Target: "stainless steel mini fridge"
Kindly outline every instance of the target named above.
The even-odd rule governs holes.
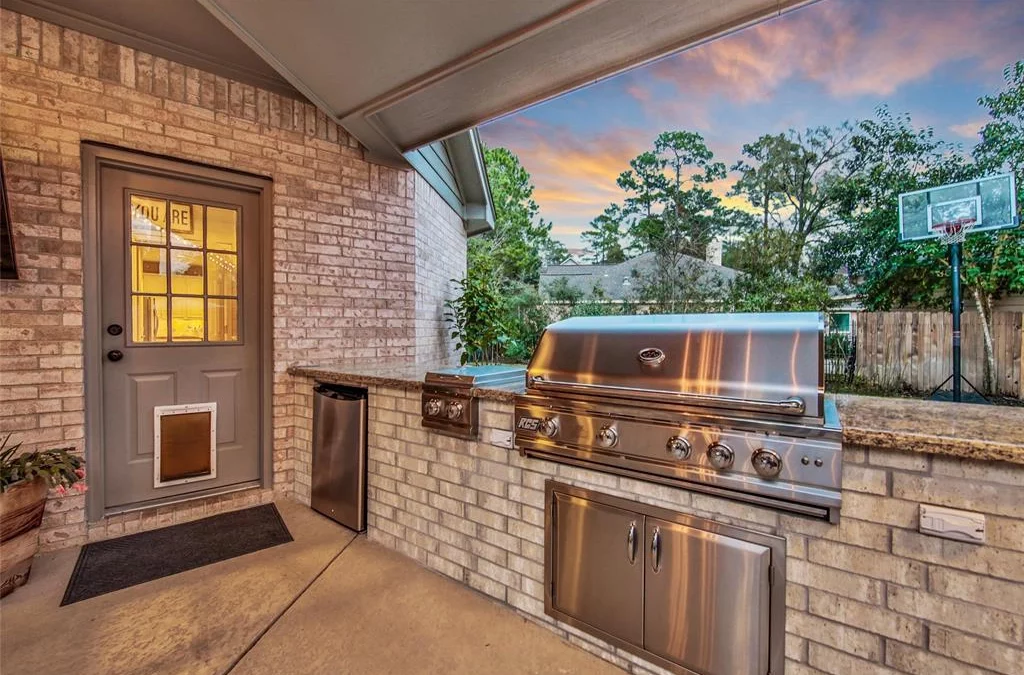
[[[355,531],[363,531],[366,526],[366,472],[367,390],[319,383],[314,389],[311,507],[320,513]]]

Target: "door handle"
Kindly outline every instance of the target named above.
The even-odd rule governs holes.
[[[661,541],[660,528],[656,526],[653,530],[651,545],[651,569],[656,573],[660,571],[661,563]]]
[[[114,349],[107,352],[107,358],[111,361],[116,362],[121,360],[124,355],[122,351]]]
[[[630,523],[627,536],[627,555],[630,565],[635,564],[637,551],[637,526],[635,521]]]

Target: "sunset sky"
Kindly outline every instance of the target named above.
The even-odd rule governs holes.
[[[657,134],[665,130],[693,129],[702,133],[718,159],[730,165],[739,158],[741,145],[763,134],[869,117],[884,102],[895,112],[909,112],[916,125],[931,125],[945,140],[961,142],[969,149],[986,117],[976,98],[1001,88],[1003,67],[1024,57],[1024,2],[1020,0],[824,0],[767,22],[620,75],[483,126],[479,131],[486,145],[507,147],[517,153],[533,178],[542,217],[554,223],[553,234],[570,248],[582,247],[579,235],[611,201],[621,202],[623,194],[614,181],[636,155],[652,147]],[[715,187],[723,195],[736,179],[732,176]]]

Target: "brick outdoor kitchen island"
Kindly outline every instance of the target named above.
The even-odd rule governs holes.
[[[545,610],[546,510],[549,482],[685,518],[711,520],[775,543],[786,565],[771,596],[785,627],[771,647],[788,675],[1024,674],[1024,410],[875,399],[842,400],[842,508],[838,524],[645,480],[523,456],[510,446],[516,391],[481,388],[480,440],[458,439],[422,429],[420,395],[425,372],[456,357],[443,309],[466,271],[467,239],[493,226],[494,214],[476,126],[543,98],[770,17],[805,0],[740,0],[694,3],[587,2],[501,3],[501,11],[479,12],[479,3],[309,3],[176,0],[172,2],[6,0],[0,10],[0,150],[10,218],[0,221],[14,245],[9,260],[0,255],[0,431],[27,451],[65,446],[86,461],[85,494],[52,491],[39,525],[40,562],[29,585],[4,601],[3,672],[34,672],[73,660],[85,672],[167,672],[174,657],[193,673],[213,641],[222,647],[205,672],[228,670],[348,546],[391,549],[493,599],[581,648],[633,673],[663,672],[636,654],[552,618]],[[273,501],[280,505],[295,534],[295,545],[143,584],[133,590],[57,609],[79,547]],[[306,509],[311,497],[313,388],[316,381],[368,388],[368,541]],[[984,543],[966,543],[919,533],[922,504],[984,516]],[[158,417],[199,414],[180,468],[163,473]],[[476,627],[446,637],[499,672],[489,643],[476,648]],[[315,604],[311,622],[339,615],[366,625],[377,609],[339,611]],[[415,638],[377,630],[406,660],[422,657]],[[394,565],[382,588],[408,590],[408,576]],[[286,673],[301,666],[291,637],[282,641]],[[330,658],[340,654],[339,631],[319,643]],[[434,606],[414,618],[438,628]],[[618,560],[627,558],[626,536],[615,541]],[[567,672],[551,661],[529,672]],[[566,6],[540,17],[545,4]],[[716,638],[738,635],[726,625]]]
[[[550,480],[778,536],[787,540],[785,673],[1019,673],[1024,662],[1024,440],[1016,414],[979,407],[976,419],[949,420],[943,404],[852,397],[838,401],[844,424],[843,505],[838,525],[689,491],[582,468],[522,457],[518,451],[491,444],[493,433],[506,437],[512,428],[514,391],[482,389],[480,441],[442,436],[421,428],[420,394],[425,366],[383,370],[322,366],[292,368],[288,395],[295,426],[291,449],[297,501],[309,502],[312,389],[315,381],[365,386],[369,392],[367,536],[506,604],[577,645],[634,673],[663,672],[632,654],[546,616],[544,605],[545,482]],[[918,533],[920,503],[982,513],[986,519],[986,542],[978,546]]]

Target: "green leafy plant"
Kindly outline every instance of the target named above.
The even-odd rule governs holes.
[[[509,340],[504,345],[504,360],[514,363],[525,363],[530,359],[544,329],[551,320],[551,316],[540,294],[536,289],[524,284],[514,284],[506,292],[506,313],[505,326]]]
[[[0,443],[0,492],[5,492],[11,487],[23,481],[27,483],[39,478],[45,479],[47,485],[54,488],[62,495],[66,494],[69,488],[74,488],[78,493],[86,492],[84,463],[81,458],[70,453],[71,448],[62,448],[20,453],[21,443],[10,444],[11,435],[9,433]]]
[[[457,298],[445,302],[446,311],[444,317],[451,327],[451,337],[455,342],[455,348],[461,352],[460,362],[464,365],[468,363],[485,363],[497,361],[503,352],[503,345],[507,340],[507,330],[505,325],[506,301],[492,277],[472,273],[463,280],[452,280],[461,292]]]

